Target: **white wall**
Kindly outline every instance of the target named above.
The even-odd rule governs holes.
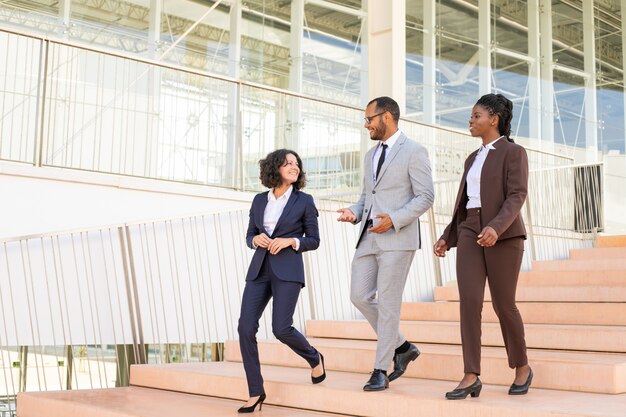
[[[249,207],[253,194],[211,187],[159,181],[53,168],[38,168],[23,164],[1,162],[0,167],[0,239],[42,233],[97,227],[120,223],[149,220]]]

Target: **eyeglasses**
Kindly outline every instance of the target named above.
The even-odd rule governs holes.
[[[376,117],[384,114],[386,111],[370,116],[366,116],[365,115],[364,120],[366,124],[372,123],[370,122]]]

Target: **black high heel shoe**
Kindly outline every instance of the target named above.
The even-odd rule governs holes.
[[[250,413],[254,412],[257,405],[259,405],[259,411],[261,411],[263,402],[266,398],[266,394],[262,394],[252,406],[247,407],[243,406],[238,409],[238,413]]]
[[[510,386],[510,388],[508,392],[509,395],[523,395],[527,394],[533,378],[533,374],[532,369],[530,369],[528,377],[525,383],[521,385],[518,385],[514,383]]]
[[[320,353],[319,352],[320,357],[321,365],[322,363],[323,374],[317,377],[311,376],[312,383],[315,384],[321,383],[321,382],[325,380],[326,376],[324,361],[324,358],[322,354]]]
[[[457,388],[452,391],[446,393],[445,397],[450,400],[466,399],[467,395],[471,395],[471,397],[479,397],[482,387],[482,382],[478,378],[475,382],[469,386],[464,388]]]

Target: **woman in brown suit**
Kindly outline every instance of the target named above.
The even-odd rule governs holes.
[[[488,280],[493,306],[499,319],[510,367],[516,369],[515,379],[509,390],[510,395],[527,394],[533,375],[527,359],[523,322],[515,303],[516,288],[523,255],[526,234],[520,213],[526,197],[528,180],[528,160],[524,148],[516,144],[509,138],[512,115],[512,102],[500,94],[488,94],[481,97],[472,110],[469,125],[471,136],[482,138],[482,146],[467,158],[456,201],[452,220],[434,246],[435,255],[441,257],[452,247],[457,247],[457,280],[460,297],[460,323],[465,376],[453,391],[446,393],[447,399],[464,399],[468,395],[478,397],[482,387],[480,380],[481,324],[481,314],[484,297],[485,281]]]

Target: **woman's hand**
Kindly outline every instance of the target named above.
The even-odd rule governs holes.
[[[478,236],[477,243],[481,246],[485,247],[489,247],[494,246],[498,238],[498,235],[494,229],[490,226],[486,226],[481,232]]]
[[[433,248],[434,254],[438,257],[444,257],[446,256],[446,252],[448,248],[446,241],[443,239],[439,239],[435,244]]]
[[[266,248],[266,250],[272,241],[265,233],[262,233],[257,235],[253,237],[252,243],[257,247]]]
[[[276,238],[272,240],[267,249],[273,255],[277,254],[279,252],[283,249],[290,246],[295,246],[295,240],[292,238]]]

